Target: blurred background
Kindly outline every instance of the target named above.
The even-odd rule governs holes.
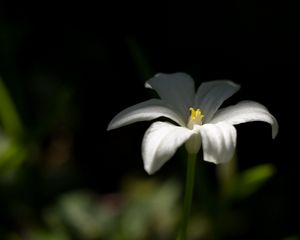
[[[1,0],[0,5],[0,239],[18,240],[121,239],[175,239],[181,209],[185,172],[185,150],[181,149],[158,173],[150,177],[144,172],[141,156],[141,139],[150,122],[138,123],[108,132],[106,128],[112,117],[125,108],[154,96],[152,92],[144,88],[144,82],[158,72],[170,73],[182,71],[192,75],[198,87],[202,81],[229,79],[241,85],[241,90],[223,105],[229,105],[245,99],[255,100],[265,105],[277,119],[280,127],[279,134],[275,140],[271,140],[271,127],[265,123],[256,122],[236,126],[238,131],[237,152],[234,160],[228,165],[221,167],[202,161],[199,154],[195,192],[188,239],[300,239],[299,220],[299,186],[298,121],[299,39],[299,7],[291,1],[282,2],[266,1],[205,1],[197,4],[186,1],[129,3],[107,2],[102,3],[89,1],[75,3],[66,1],[36,2],[24,2]]]

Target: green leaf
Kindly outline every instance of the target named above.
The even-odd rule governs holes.
[[[264,164],[262,165],[256,166],[242,172],[238,177],[235,185],[234,192],[234,196],[239,198],[243,198],[247,197],[255,192],[273,176],[275,172],[275,167],[271,164]]]
[[[13,136],[18,136],[22,131],[23,133],[23,128],[22,124],[15,107],[7,89],[4,83],[0,77],[0,120],[2,124],[4,130],[8,135]]]

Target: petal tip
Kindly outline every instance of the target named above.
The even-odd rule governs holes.
[[[278,133],[278,125],[275,126],[277,127],[272,127],[272,139],[275,139],[277,137]]]
[[[164,73],[157,73],[153,76],[156,77],[158,77]]]
[[[207,162],[209,162],[217,165],[217,162],[215,158],[206,156],[203,156],[203,160]]]
[[[235,90],[237,91],[241,88],[240,84],[237,83],[231,80],[225,80],[227,83],[237,89]]]
[[[106,129],[108,131],[112,130],[119,127],[116,123],[115,119],[113,118],[109,123]]]
[[[278,122],[276,118],[272,115],[269,113],[270,114],[273,121],[271,124],[272,130],[272,139],[275,139],[278,134],[279,128]]]
[[[146,83],[145,81],[144,87],[147,88],[152,89],[152,88],[148,81]]]
[[[146,166],[144,166],[144,170],[146,171],[148,175],[152,175],[156,172],[154,171],[152,171],[154,170]]]

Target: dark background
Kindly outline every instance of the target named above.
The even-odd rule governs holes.
[[[144,82],[156,72],[187,72],[195,79],[197,87],[203,80],[230,79],[241,84],[241,91],[226,103],[233,104],[245,98],[263,103],[277,119],[280,127],[279,134],[275,140],[271,139],[270,127],[263,123],[251,123],[238,126],[238,138],[239,168],[243,169],[262,163],[273,163],[276,168],[276,175],[264,190],[254,198],[250,208],[245,210],[253,220],[249,232],[256,238],[262,236],[268,239],[279,239],[299,233],[299,202],[298,171],[299,167],[298,144],[298,119],[299,39],[299,7],[291,2],[257,1],[206,1],[196,3],[174,1],[167,3],[144,2],[136,4],[114,2],[108,3],[51,1],[41,3],[0,1],[0,73],[14,101],[30,137],[41,149],[41,162],[30,165],[30,176],[23,185],[30,189],[25,200],[38,209],[64,191],[85,187],[102,194],[118,190],[122,177],[132,173],[145,176],[140,155],[140,146],[143,134],[149,123],[140,123],[109,132],[105,129],[113,116],[123,109],[151,97],[151,93],[144,89]],[[53,163],[48,159],[53,140],[63,141],[63,150],[55,150],[71,155],[72,169],[56,176],[48,189],[43,183],[32,186],[34,182],[44,179],[48,172],[59,172],[60,162]],[[180,161],[172,161],[163,167],[157,176],[182,175]],[[9,209],[2,219],[3,224],[10,220]]]

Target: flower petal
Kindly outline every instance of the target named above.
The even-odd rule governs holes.
[[[256,102],[252,101],[242,101],[235,105],[224,108],[219,110],[215,115],[211,122],[211,123],[226,122],[234,125],[237,124],[254,121],[263,121],[268,123],[271,124],[272,128],[272,138],[275,138],[278,132],[278,123],[274,116],[268,111],[266,107]]]
[[[194,131],[184,127],[176,126],[170,123],[164,122],[154,122],[145,133],[142,144],[142,153],[144,164],[144,169],[149,173],[147,174],[152,174],[162,167],[161,166],[173,156],[178,148],[185,142],[190,138]]]
[[[236,84],[231,81],[223,80],[216,80],[218,81],[214,81],[206,82],[202,83],[198,89],[195,98],[195,106],[201,110],[203,112],[204,116],[204,123],[208,123],[212,118],[215,113],[224,101],[230,97],[239,90],[240,86]]]
[[[115,129],[135,122],[142,121],[152,120],[159,117],[166,117],[174,121],[180,125],[184,126],[186,124],[181,117],[166,104],[162,100],[158,99],[151,99],[146,101],[145,101],[125,109],[116,115],[111,121],[108,126],[107,130]]]
[[[230,124],[223,122],[215,124],[208,124],[202,125],[199,129],[201,134],[203,150],[203,157],[205,161],[212,162],[216,164],[223,163],[228,161],[232,159],[236,145],[236,129]]]
[[[192,107],[195,93],[194,86],[194,82],[192,78],[188,75],[184,73],[180,73],[168,74],[159,73],[152,78],[147,81],[145,85],[146,87],[154,89],[158,94],[160,98],[172,105],[175,109],[181,113],[185,120],[187,120],[189,113],[189,108]]]

